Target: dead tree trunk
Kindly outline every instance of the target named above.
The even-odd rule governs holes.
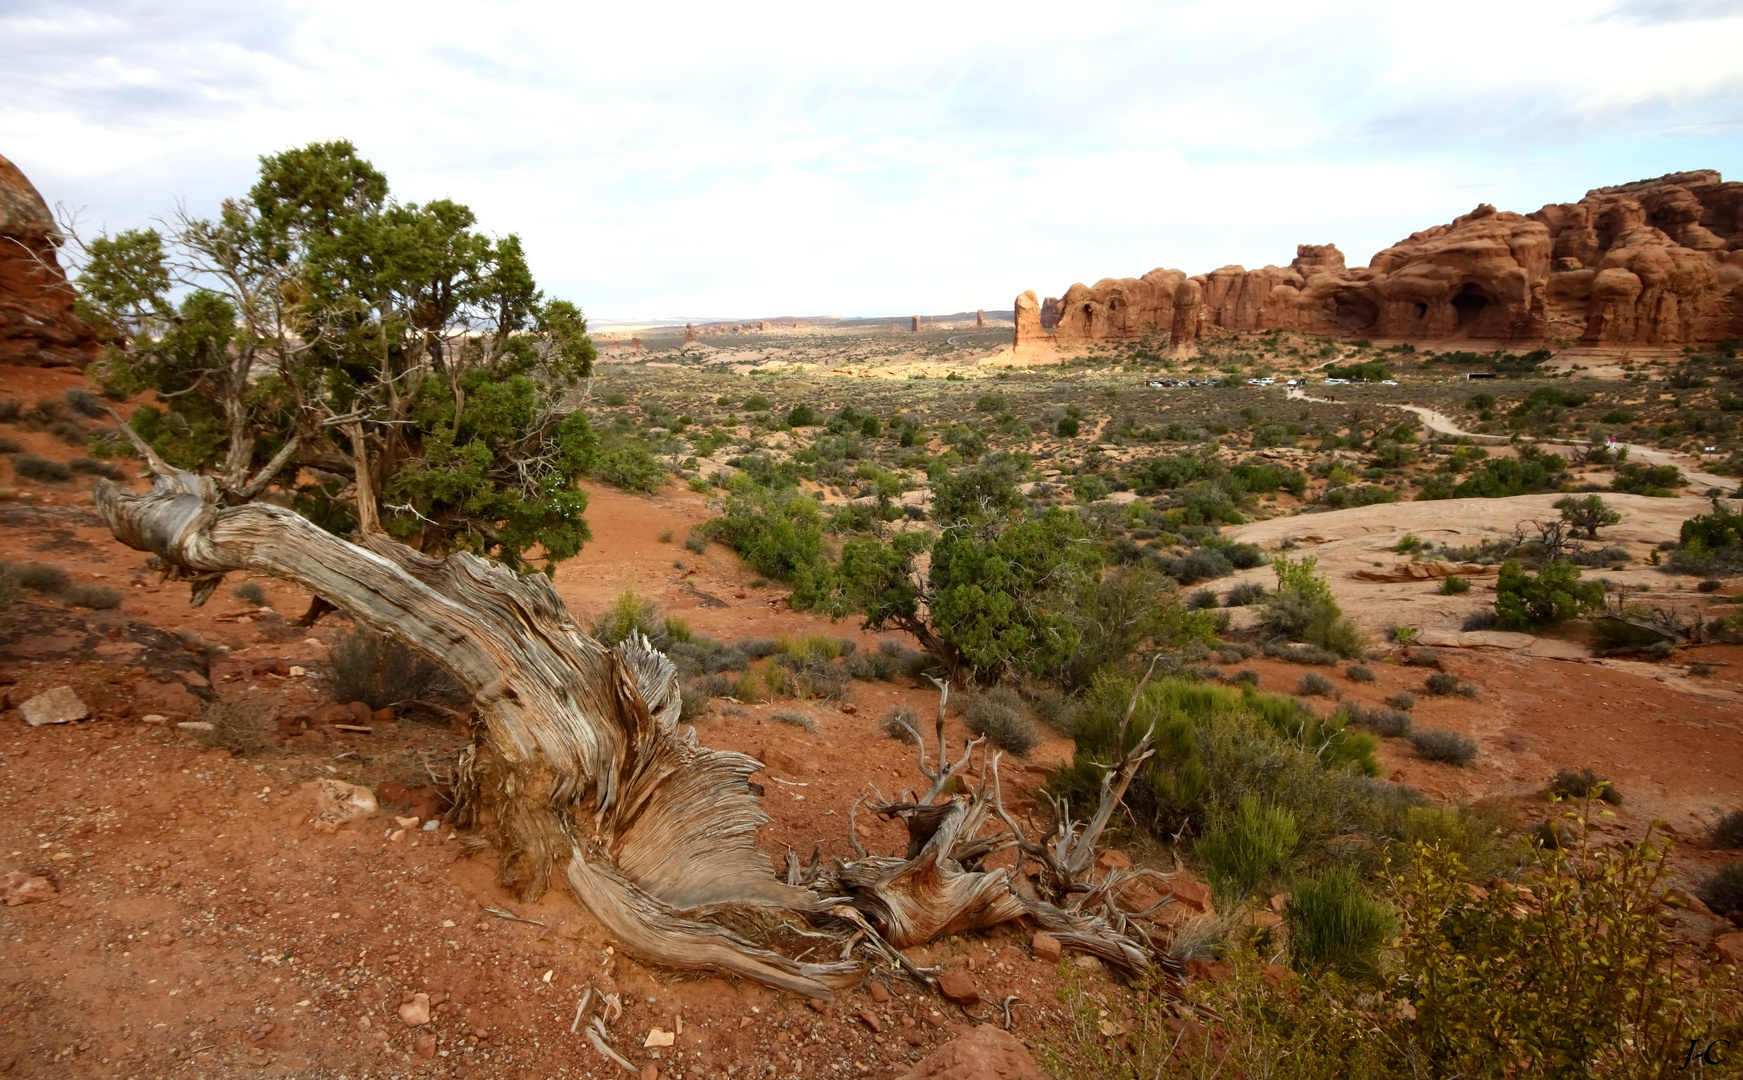
[[[895,948],[1028,916],[1073,944],[1135,972],[1149,962],[1142,936],[1129,936],[1113,896],[1114,878],[1084,882],[1096,836],[1136,766],[1120,762],[1103,791],[1103,811],[1083,835],[1063,820],[1053,853],[1025,838],[998,804],[996,761],[984,762],[978,791],[932,803],[970,763],[975,743],[954,766],[946,766],[940,710],[940,758],[931,792],[918,802],[873,807],[907,822],[913,840],[905,858],[860,855],[853,861],[777,879],[752,838],[767,819],[747,780],[762,765],[746,755],[699,746],[693,727],[678,731],[679,691],[673,665],[639,636],[608,650],[583,631],[543,575],[523,577],[464,552],[434,560],[377,533],[348,543],[284,508],[266,504],[227,506],[212,479],[171,468],[137,442],[153,473],[152,491],[142,496],[105,481],[96,491],[96,506],[118,540],[161,558],[175,576],[194,582],[193,603],[204,602],[227,572],[248,571],[292,580],[373,630],[394,638],[447,668],[471,696],[480,721],[456,768],[456,825],[477,828],[499,851],[498,879],[525,899],[539,896],[557,869],[578,901],[629,949],[660,964],[725,971],[816,998],[859,980],[863,968],[848,959],[855,944],[924,978]],[[728,929],[722,924],[766,925],[800,916],[848,943],[839,963],[800,963]],[[1024,888],[1018,871],[985,868],[987,856],[1014,846],[1045,863],[1047,897]],[[980,836],[993,811],[1014,835]]]

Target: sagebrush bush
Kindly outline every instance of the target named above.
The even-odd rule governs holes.
[[[73,387],[66,390],[63,395],[64,399],[73,412],[88,418],[101,419],[107,415],[104,405],[96,393],[86,388]]]
[[[1407,691],[1399,691],[1385,698],[1383,703],[1397,710],[1408,711],[1414,708],[1417,701],[1416,695]]]
[[[756,673],[750,670],[743,671],[734,683],[730,696],[742,703],[751,703],[760,699],[762,684]]]
[[[12,439],[7,437],[0,437],[0,454],[16,454],[22,452],[22,445]]]
[[[680,700],[679,721],[690,721],[707,711],[710,703],[711,691],[708,681],[719,679],[726,681],[720,676],[703,676],[697,679],[681,680],[679,684]]]
[[[0,564],[0,574],[19,587],[40,593],[59,595],[71,587],[71,577],[63,568],[49,564],[32,562],[20,564]]]
[[[1294,882],[1285,912],[1289,927],[1289,944],[1292,966],[1303,973],[1333,972],[1345,978],[1363,979],[1376,972],[1382,947],[1396,931],[1396,922],[1385,904],[1371,896],[1352,867],[1332,867],[1314,876]]]
[[[1445,696],[1455,694],[1459,690],[1460,681],[1456,675],[1448,672],[1437,672],[1427,677],[1424,686],[1425,693],[1436,696]]]
[[[1696,893],[1712,912],[1721,915],[1743,910],[1743,862],[1734,862],[1721,867],[1703,880]]]
[[[1470,580],[1456,575],[1450,575],[1442,580],[1439,592],[1443,595],[1460,595],[1470,591],[1472,584]]]
[[[1299,837],[1293,815],[1283,808],[1262,805],[1257,797],[1249,796],[1242,799],[1231,821],[1206,833],[1198,842],[1195,850],[1215,891],[1229,900],[1243,899],[1269,875],[1281,867],[1294,849]]]
[[[880,651],[867,650],[862,652],[857,652],[846,661],[846,670],[851,677],[865,681],[891,681],[901,673],[901,665],[893,658]]]
[[[1186,605],[1187,609],[1195,611],[1215,608],[1219,606],[1219,601],[1215,592],[1209,589],[1201,589],[1194,592],[1187,598]]]
[[[1257,671],[1249,668],[1237,671],[1229,678],[1230,684],[1257,687],[1260,683],[1260,676]]]
[[[110,610],[120,605],[122,596],[118,589],[104,585],[74,585],[60,592],[61,599],[72,605],[97,610]]]
[[[1330,679],[1316,672],[1310,672],[1303,675],[1298,682],[1297,693],[1303,696],[1317,696],[1336,697],[1339,693]]]
[[[88,457],[81,457],[68,461],[68,467],[76,474],[100,476],[113,481],[120,481],[126,479],[126,473],[120,468],[108,462],[98,460]]]
[[[1389,708],[1367,709],[1353,704],[1345,707],[1348,722],[1386,738],[1399,738],[1409,734],[1413,726],[1413,719],[1408,713]]]
[[[1372,669],[1362,665],[1350,665],[1344,672],[1346,678],[1350,681],[1355,683],[1370,684],[1376,682],[1376,677]]]
[[[896,706],[886,711],[880,722],[880,730],[887,736],[911,743],[922,737],[919,717],[914,710],[906,706]]]
[[[663,648],[669,640],[666,625],[653,602],[640,594],[633,584],[624,588],[613,600],[606,610],[593,620],[590,630],[592,636],[603,645],[612,646],[619,644],[636,632],[645,636],[655,648]]]
[[[1224,605],[1228,607],[1243,607],[1263,603],[1268,595],[1267,590],[1261,585],[1255,582],[1246,582],[1238,585],[1231,589],[1224,601]]]
[[[1337,653],[1311,645],[1295,645],[1272,642],[1265,645],[1263,651],[1265,656],[1292,663],[1319,666],[1335,666],[1341,658]]]
[[[1079,708],[1077,701],[1052,684],[1041,684],[1038,688],[1032,689],[1028,696],[1030,707],[1043,723],[1058,732],[1069,735],[1075,731]]]
[[[62,482],[69,481],[73,474],[71,468],[63,463],[52,461],[30,453],[21,453],[14,456],[13,461],[14,470],[19,477],[44,482]]]
[[[338,703],[361,701],[373,709],[392,707],[411,702],[456,697],[460,689],[448,673],[438,665],[392,638],[360,628],[337,639],[330,649],[331,680],[328,693]]]
[[[1473,739],[1453,731],[1439,728],[1427,728],[1413,731],[1409,737],[1410,743],[1419,756],[1427,760],[1461,766],[1467,765],[1475,756],[1478,748]]]
[[[795,709],[784,709],[775,711],[769,714],[769,718],[773,721],[801,728],[809,732],[815,733],[818,729],[817,720],[809,713]]]
[[[1461,625],[1461,630],[1467,632],[1486,631],[1496,629],[1499,624],[1499,616],[1491,609],[1486,608],[1471,613],[1465,617]]]
[[[0,422],[7,423],[16,423],[22,412],[22,404],[19,400],[12,398],[0,399]]]
[[[734,648],[751,659],[762,659],[774,654],[777,649],[776,643],[770,639],[751,638],[753,639],[743,639],[735,643]]]
[[[1584,767],[1577,772],[1565,768],[1559,769],[1548,786],[1546,794],[1557,798],[1574,800],[1599,799],[1613,805],[1622,805],[1623,796],[1611,781],[1599,776],[1591,767]]]
[[[969,730],[978,736],[985,736],[993,746],[1021,756],[1027,754],[1039,741],[1039,734],[1025,713],[1022,700],[1015,690],[1000,686],[972,695],[964,710],[964,721]]]
[[[273,717],[263,706],[249,702],[230,702],[218,701],[205,704],[200,711],[200,720],[213,725],[209,731],[197,731],[194,736],[196,742],[209,747],[226,749],[239,757],[261,749],[268,743],[268,727]]]
[[[247,582],[234,589],[232,595],[257,607],[267,606],[268,597],[264,589],[258,582]]]
[[[1743,848],[1743,808],[1724,813],[1714,824],[1709,833],[1709,840],[1713,846],[1723,848]]]

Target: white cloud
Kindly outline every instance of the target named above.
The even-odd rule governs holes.
[[[349,137],[388,174],[401,198],[451,197],[472,205],[486,228],[523,235],[544,283],[603,317],[703,314],[903,313],[1004,306],[1023,287],[1056,294],[1074,279],[1288,260],[1297,242],[1337,241],[1354,260],[1486,200],[1515,210],[1578,197],[1586,188],[1689,167],[1743,168],[1736,132],[1743,89],[1743,4],[1697,0],[1631,0],[1594,15],[1587,3],[1467,1],[1455,7],[1353,2],[1106,4],[1083,10],[1031,3],[835,7],[813,4],[297,3],[0,3],[0,146],[43,190],[109,228],[137,224],[184,196],[196,210],[249,186],[256,156],[317,138]]]

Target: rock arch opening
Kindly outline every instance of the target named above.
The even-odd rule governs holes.
[[[1334,299],[1334,318],[1341,330],[1349,332],[1366,330],[1375,325],[1379,317],[1379,307],[1372,299],[1358,292],[1340,292]]]
[[[1459,328],[1468,330],[1477,323],[1493,302],[1490,298],[1475,282],[1466,282],[1451,300],[1452,305],[1457,313]]]

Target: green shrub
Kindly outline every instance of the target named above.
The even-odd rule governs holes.
[[[1552,504],[1560,513],[1562,520],[1590,539],[1597,539],[1599,529],[1616,524],[1622,519],[1620,513],[1609,508],[1599,495],[1590,495],[1581,497],[1569,495]]]
[[[1316,672],[1310,672],[1303,675],[1298,682],[1297,693],[1303,696],[1313,696],[1338,697],[1338,692],[1331,680]]]
[[[809,713],[795,709],[776,710],[768,715],[771,720],[780,723],[801,728],[812,733],[818,732],[818,725],[816,719]]]
[[[1414,708],[1417,701],[1416,695],[1407,691],[1399,691],[1384,699],[1385,704],[1399,710],[1408,711]]]
[[[1025,714],[1022,701],[1016,692],[1006,687],[996,687],[972,695],[964,711],[964,723],[976,736],[985,736],[993,746],[1020,756],[1025,755],[1039,742],[1039,736],[1033,724]]]
[[[1622,795],[1610,780],[1600,777],[1588,766],[1576,772],[1565,768],[1558,770],[1548,787],[1546,794],[1552,797],[1571,800],[1599,799],[1613,805],[1620,805],[1623,801]]]
[[[14,456],[13,465],[15,473],[22,478],[49,483],[69,481],[73,474],[71,468],[65,464],[49,460],[30,453],[21,453]]]
[[[792,427],[808,427],[820,425],[823,421],[814,408],[808,404],[801,403],[789,411],[786,418],[787,424]]]
[[[1324,575],[1316,571],[1317,559],[1309,555],[1295,562],[1280,554],[1271,562],[1278,581],[1278,588],[1266,598],[1262,621],[1266,628],[1291,640],[1303,641],[1345,658],[1360,657],[1366,643],[1364,636],[1342,613],[1332,596]]]
[[[1198,842],[1195,850],[1215,891],[1226,900],[1238,900],[1245,897],[1269,875],[1281,868],[1297,844],[1299,836],[1292,813],[1275,806],[1262,806],[1257,797],[1242,798],[1231,821],[1206,833]]]
[[[1206,589],[1194,591],[1186,600],[1186,609],[1194,611],[1210,609],[1220,606],[1219,599],[1213,591]]]
[[[1409,713],[1389,708],[1366,709],[1358,705],[1346,706],[1345,713],[1350,724],[1373,732],[1384,738],[1397,738],[1409,735],[1413,726],[1413,719]]]
[[[49,564],[31,562],[20,564],[0,564],[0,574],[18,587],[45,594],[58,595],[65,592],[72,584],[70,575],[62,568]]]
[[[1743,848],[1743,808],[1725,813],[1715,822],[1710,831],[1709,838],[1713,846],[1724,848]]]
[[[1345,978],[1364,979],[1377,970],[1381,949],[1396,931],[1396,923],[1385,904],[1375,899],[1363,885],[1352,867],[1335,867],[1293,884],[1286,912],[1290,932],[1289,943],[1292,965],[1302,973],[1334,972]]]
[[[1445,672],[1436,672],[1427,677],[1424,688],[1428,694],[1436,696],[1446,696],[1456,694],[1460,685],[1460,681],[1455,674]]]
[[[597,452],[593,472],[598,478],[624,490],[651,494],[657,492],[666,483],[667,473],[643,442],[633,439],[623,439],[603,447]]]
[[[1714,913],[1728,913],[1743,910],[1743,862],[1734,862],[1721,867],[1706,878],[1695,892]]]
[[[752,394],[744,399],[743,406],[746,412],[767,412],[770,407],[770,400],[762,394]]]
[[[1617,470],[1612,485],[1612,490],[1655,497],[1669,497],[1674,494],[1673,489],[1686,486],[1687,480],[1674,465],[1653,466],[1636,462],[1622,464]]]
[[[1069,415],[1060,419],[1055,426],[1055,434],[1061,438],[1072,438],[1078,436],[1080,429],[1080,423],[1077,418]]]
[[[658,648],[663,648],[667,641],[664,624],[654,603],[639,593],[633,584],[620,591],[605,611],[593,620],[590,630],[592,636],[603,645],[614,646],[626,640],[634,633],[640,633]]]
[[[1461,734],[1442,728],[1427,728],[1414,731],[1408,737],[1414,751],[1426,760],[1460,766],[1468,764],[1477,754],[1477,745],[1473,740]]]
[[[1371,684],[1377,680],[1373,670],[1365,666],[1351,664],[1345,671],[1345,677],[1352,682],[1366,684]]]
[[[1472,586],[1471,581],[1456,575],[1450,575],[1444,578],[1438,591],[1443,595],[1459,595],[1469,592]]]
[[[1497,584],[1496,612],[1499,626],[1505,629],[1529,629],[1563,622],[1598,610],[1602,607],[1604,592],[1601,583],[1581,581],[1581,569],[1569,563],[1557,561],[1546,563],[1535,577],[1525,570],[1517,560],[1509,560],[1502,565]]]
[[[1389,549],[1395,553],[1404,554],[1412,553],[1422,549],[1423,541],[1412,532],[1407,532]]]
[[[1268,595],[1267,590],[1261,585],[1255,582],[1247,582],[1236,586],[1229,592],[1224,601],[1224,606],[1231,607],[1242,607],[1262,603]]]

